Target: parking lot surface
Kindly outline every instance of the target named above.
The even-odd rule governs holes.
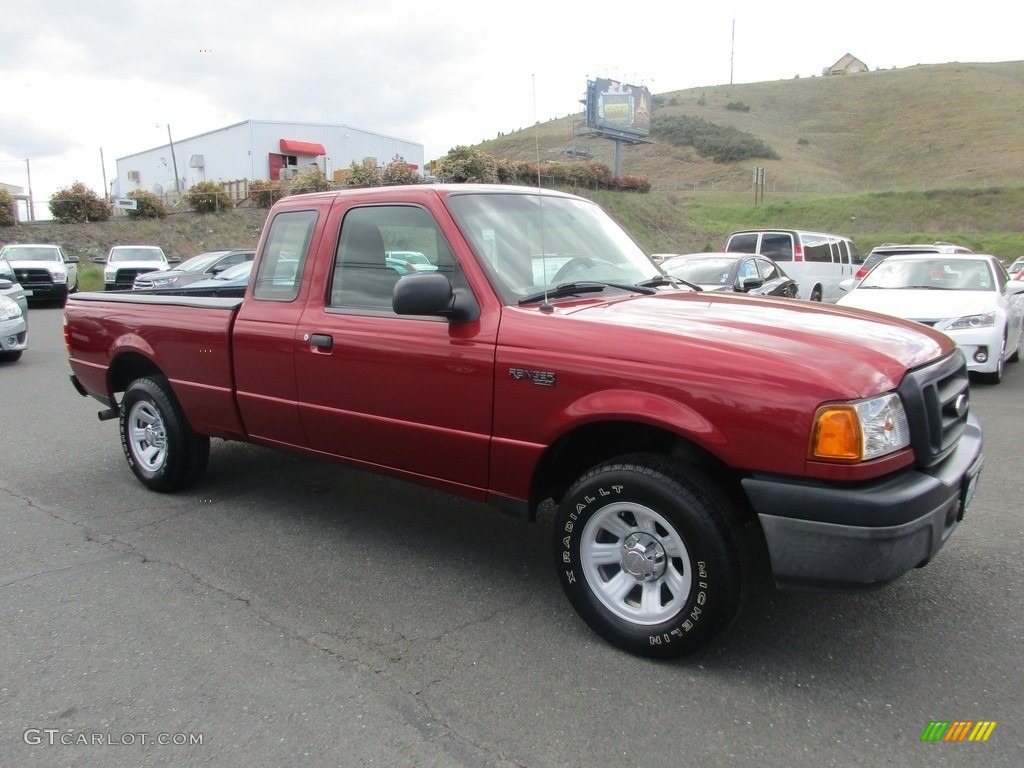
[[[135,481],[121,454],[116,423],[97,420],[98,403],[81,398],[69,385],[59,309],[30,309],[30,348],[19,362],[0,366],[3,448],[0,463],[0,766],[290,765],[387,766],[1020,766],[1024,755],[1024,590],[1021,405],[1024,400],[1024,365],[1009,365],[1002,385],[972,387],[972,404],[986,430],[986,466],[969,514],[934,561],[879,592],[861,595],[794,594],[757,586],[728,635],[696,656],[666,663],[632,657],[602,642],[578,619],[560,590],[552,564],[549,515],[532,525],[513,520],[488,507],[317,460],[214,440],[207,477],[189,492],[159,496]],[[986,741],[922,741],[934,722],[996,723]]]

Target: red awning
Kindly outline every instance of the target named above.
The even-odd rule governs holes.
[[[326,156],[326,151],[323,145],[318,143],[294,140],[280,139],[280,151],[287,154]]]

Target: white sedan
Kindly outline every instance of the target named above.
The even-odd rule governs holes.
[[[893,255],[878,263],[856,287],[837,301],[839,305],[870,310],[927,324],[949,335],[965,353],[969,370],[985,381],[996,384],[1001,380],[1005,363],[1019,360],[1024,318],[1024,282],[1012,280],[1001,262],[993,256],[978,254],[923,254],[919,255]]]

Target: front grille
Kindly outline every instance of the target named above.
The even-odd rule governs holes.
[[[965,428],[969,407],[969,384],[966,360],[958,347],[948,356],[936,362],[908,373],[898,389],[906,409],[911,432],[911,443],[917,463],[924,467],[930,467],[942,461],[954,448]]]
[[[115,277],[115,285],[117,289],[132,289],[136,277],[141,274],[154,271],[152,268],[125,268],[117,270]]]
[[[18,282],[26,289],[33,289],[52,288],[53,282],[51,273],[46,268],[17,268],[14,270]]]

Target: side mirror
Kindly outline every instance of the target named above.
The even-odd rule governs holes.
[[[107,260],[105,256],[94,256],[91,260],[93,263],[104,264]]]
[[[455,321],[473,321],[479,317],[479,308],[470,293],[454,288],[446,275],[435,273],[415,273],[399,278],[393,293],[392,306],[395,313],[400,315],[439,316]]]
[[[79,257],[77,256],[72,255],[65,258],[65,263],[79,263],[80,261]]]
[[[838,287],[839,291],[844,292],[849,292],[854,286],[854,279],[850,278],[839,282]]]
[[[759,277],[750,276],[741,279],[737,290],[740,292],[746,293],[751,290],[759,288],[764,285],[764,280]]]
[[[0,290],[8,290],[12,288],[14,283],[8,279],[0,278]]]
[[[1011,279],[1006,284],[1004,289],[1006,294],[1010,296],[1015,296],[1024,293],[1024,281]]]
[[[172,256],[168,258],[168,262],[171,263],[179,263],[181,262],[181,258],[177,256]]]

